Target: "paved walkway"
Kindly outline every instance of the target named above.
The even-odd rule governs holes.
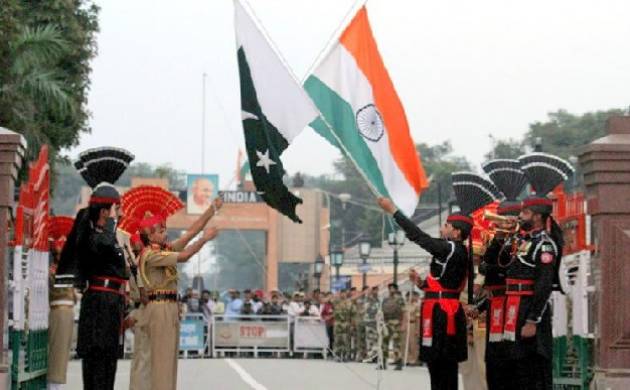
[[[296,359],[190,359],[179,361],[178,389],[258,390],[336,390],[374,389],[387,390],[417,390],[430,389],[428,371],[423,367],[407,368],[401,372],[390,370],[378,374],[373,365],[354,363],[342,364],[329,361]],[[72,361],[69,368],[67,390],[82,390],[80,361]],[[116,383],[116,389],[128,390],[130,365],[128,360],[119,361]],[[376,386],[380,375],[380,387]]]

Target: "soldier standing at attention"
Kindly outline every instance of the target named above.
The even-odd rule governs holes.
[[[396,222],[405,232],[409,240],[419,245],[433,256],[430,265],[429,274],[425,280],[421,281],[417,273],[411,272],[410,279],[426,292],[421,309],[421,343],[420,358],[428,364],[432,390],[449,390],[458,388],[458,363],[467,360],[467,331],[465,314],[458,297],[465,286],[467,277],[469,281],[469,301],[472,301],[472,259],[464,243],[468,238],[474,222],[468,214],[494,201],[500,194],[494,185],[486,179],[478,175],[470,173],[453,174],[453,187],[461,212],[451,214],[440,231],[441,238],[433,238],[423,231],[412,221],[402,214],[390,199],[378,198],[379,206],[388,213],[393,215]]]
[[[403,325],[404,342],[407,346],[406,355],[406,364],[412,366],[417,366],[419,354],[419,334],[420,306],[419,295],[417,291],[411,291],[411,297],[405,307]]]
[[[167,244],[167,233],[165,223],[162,217],[157,215],[147,218],[140,223],[140,236],[145,247],[140,257],[140,271],[149,301],[144,311],[144,315],[147,326],[150,345],[151,365],[151,390],[175,390],[177,385],[177,369],[179,338],[179,309],[177,299],[177,264],[186,262],[208,242],[216,237],[218,230],[213,226],[204,231],[201,238],[189,245],[188,244],[204,227],[222,204],[221,200],[217,197],[212,204],[197,220],[185,234],[171,244]]]
[[[356,295],[354,299],[356,309],[354,322],[356,326],[356,335],[354,347],[355,361],[360,362],[365,358],[367,352],[366,349],[366,331],[363,319],[365,311],[365,306],[366,296],[369,291],[369,287],[364,286],[361,293]]]
[[[76,232],[71,232],[73,224],[73,219],[69,217],[51,217],[49,224],[49,240],[51,240],[51,253],[53,257],[53,263],[50,268],[50,277],[51,287],[49,293],[50,304],[48,338],[49,345],[48,356],[48,370],[47,377],[49,390],[61,389],[62,385],[66,383],[66,376],[71,347],[74,324],[74,306],[76,302],[76,295],[72,284],[65,286],[58,286],[54,284],[57,267],[68,237],[72,233],[71,240],[75,238]]]
[[[376,362],[378,358],[378,348],[380,348],[378,342],[377,319],[377,315],[380,309],[380,303],[378,295],[379,291],[378,285],[371,288],[369,295],[365,299],[364,311],[362,321],[364,329],[365,327],[366,349],[366,356],[363,362],[365,363],[372,362]]]
[[[499,261],[506,266],[506,293],[504,335],[507,352],[512,358],[514,365],[511,372],[515,389],[552,389],[552,371],[553,345],[551,318],[550,296],[552,291],[559,288],[558,268],[562,258],[563,246],[562,230],[552,217],[553,200],[545,196],[569,177],[574,172],[569,163],[555,156],[542,153],[532,153],[519,157],[522,168],[536,193],[523,200],[519,220],[522,233],[516,241],[511,253],[500,254]]]
[[[395,370],[402,370],[403,363],[402,358],[402,339],[401,328],[405,303],[398,290],[398,286],[394,283],[388,284],[389,296],[383,300],[382,306],[383,314],[387,331],[382,340],[383,357],[383,365],[382,369],[386,369],[390,339],[392,342],[392,349],[395,367]]]
[[[338,361],[345,362],[350,360],[352,335],[352,326],[354,318],[353,305],[348,290],[345,289],[341,291],[339,299],[335,302],[333,314],[334,314],[334,352]]]
[[[124,172],[134,157],[131,153],[123,149],[107,147],[86,150],[81,153],[74,165],[83,178],[93,190],[87,208],[80,210],[72,228],[76,235],[70,239],[70,235],[60,262],[55,284],[60,285],[74,284],[83,291],[78,328],[77,347],[77,354],[82,360],[82,373],[84,390],[114,389],[114,385],[118,358],[122,357],[123,347],[123,320],[126,308],[125,295],[125,287],[128,275],[123,253],[116,239],[116,219],[119,209],[120,195],[113,185]]]

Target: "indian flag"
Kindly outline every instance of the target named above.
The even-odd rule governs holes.
[[[427,180],[412,139],[404,110],[380,55],[369,24],[366,7],[362,7],[323,60],[305,82],[304,87],[324,117],[311,122],[311,126],[352,160],[375,192],[392,199],[399,209],[409,216],[413,214],[421,193],[428,185]]]

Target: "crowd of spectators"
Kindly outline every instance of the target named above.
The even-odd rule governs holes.
[[[208,318],[212,315],[221,316],[225,318],[246,318],[250,316],[274,316],[287,315],[291,317],[301,316],[320,317],[328,322],[332,320],[332,307],[331,303],[332,293],[321,293],[318,289],[310,293],[299,292],[289,293],[277,291],[266,293],[261,290],[253,290],[248,289],[241,291],[231,289],[222,295],[215,291],[204,290],[200,293],[189,287],[182,296],[180,300],[182,304],[184,314],[193,313],[199,313]]]

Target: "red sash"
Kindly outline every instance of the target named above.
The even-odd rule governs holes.
[[[458,299],[451,298],[425,299],[422,304],[422,345],[428,347],[432,346],[433,332],[433,309],[435,304],[439,304],[441,309],[447,314],[447,335],[454,336],[456,332],[455,316],[461,304]],[[463,286],[458,289],[446,289],[441,286],[440,282],[429,275],[426,280],[427,285],[424,289],[425,292],[439,293],[440,292],[455,293],[459,294],[463,290]]]
[[[510,286],[530,286],[534,284],[534,280],[506,279],[507,287],[506,294],[507,296],[505,310],[505,322],[503,336],[503,340],[516,341],[516,335],[521,296],[529,296],[533,295],[533,290],[514,291],[510,291]]]
[[[489,342],[499,342],[503,340],[504,326],[503,327],[504,317],[504,308],[506,297],[504,296],[493,296],[490,300],[490,309],[488,315],[490,315],[489,339],[488,337]]]

